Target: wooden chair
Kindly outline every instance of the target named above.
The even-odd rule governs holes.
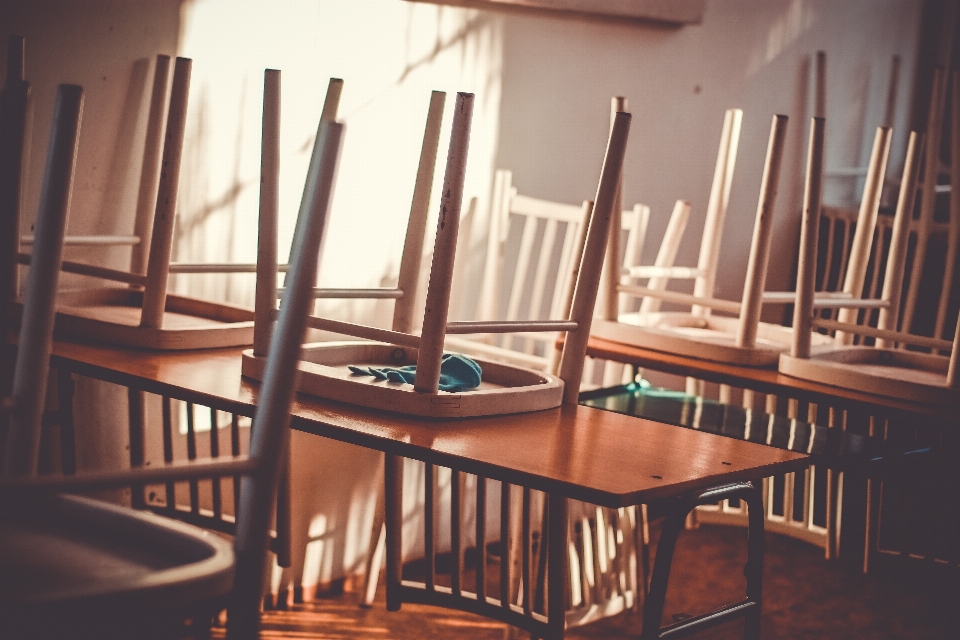
[[[223,461],[197,460],[184,464],[68,476],[36,476],[43,388],[51,345],[55,290],[74,161],[82,93],[80,87],[61,87],[35,248],[36,262],[30,272],[18,355],[14,396],[3,405],[11,413],[3,480],[0,484],[0,538],[0,561],[6,579],[0,593],[0,620],[11,637],[165,637],[182,632],[183,619],[193,616],[198,634],[211,615],[228,604],[228,637],[259,638],[259,605],[263,586],[269,521],[288,435],[289,412],[294,390],[287,382],[293,375],[310,305],[343,126],[326,121],[321,125],[316,153],[310,169],[305,218],[299,244],[294,248],[289,286],[271,344],[267,374],[260,391],[249,457]],[[244,473],[236,535],[232,545],[208,532],[149,514],[57,492],[226,475]]]
[[[689,203],[680,199],[676,203],[655,261],[652,266],[624,265],[626,271],[623,277],[615,279],[608,277],[604,282],[604,300],[620,300],[615,308],[610,302],[602,312],[601,317],[594,325],[594,334],[602,337],[618,329],[614,326],[624,314],[624,322],[637,315],[646,316],[659,311],[661,298],[657,293],[665,291],[670,280],[695,280],[695,296],[705,297],[714,289],[723,227],[735,165],[742,119],[742,110],[730,109],[725,114],[713,183],[707,208],[697,268],[674,266],[674,260],[685,230],[690,211]],[[627,287],[643,298],[639,311],[631,311],[625,301],[627,297],[618,293]],[[646,288],[634,288],[630,281],[637,279],[649,279]],[[709,314],[709,309],[698,307],[694,310],[697,315]],[[643,290],[650,291],[649,295],[643,295]]]
[[[512,184],[512,172],[505,170],[496,171],[483,279],[475,289],[481,291],[476,315],[483,319],[511,321],[565,316],[569,313],[578,266],[581,259],[592,203],[586,200],[580,207],[520,195]],[[571,605],[567,614],[570,627],[617,613],[638,603],[637,588],[646,582],[638,577],[634,530],[640,517],[634,508],[613,510],[580,503],[571,506],[571,526],[579,531],[573,551],[577,566],[571,568]],[[447,337],[446,349],[552,372],[557,362],[556,335],[522,334],[496,340],[498,336]],[[638,263],[650,209],[639,203],[629,210],[622,211],[619,221],[624,266]],[[592,388],[598,378],[615,385],[623,381],[625,367],[600,360],[586,359],[580,390]],[[520,523],[520,500],[514,500],[511,521],[516,529]],[[519,572],[515,571],[512,592],[520,593]],[[516,556],[508,560],[518,569],[520,558]],[[613,538],[622,540],[611,547],[607,542]],[[531,524],[536,529],[542,527],[542,522]],[[598,299],[598,309],[605,303]]]
[[[584,319],[511,322],[448,322],[447,318],[459,221],[472,100],[472,94],[459,94],[445,178],[422,332],[419,336],[399,331],[387,330],[313,316],[307,321],[312,328],[363,338],[369,342],[318,343],[304,347],[299,386],[301,392],[410,415],[456,417],[523,412],[559,406],[566,387],[560,379],[549,374],[489,361],[479,361],[484,373],[484,381],[478,389],[463,393],[449,393],[437,390],[444,342],[446,334],[499,333],[522,331],[569,331],[584,323]],[[416,381],[412,387],[354,375],[347,365],[403,366],[416,363]],[[256,378],[261,375],[263,363],[250,350],[244,353],[244,375]]]
[[[169,56],[157,56],[138,202],[137,220],[153,220],[152,232],[129,237],[82,236],[73,238],[75,244],[97,245],[134,244],[130,272],[71,261],[63,261],[63,271],[119,283],[123,285],[62,291],[58,296],[58,331],[65,335],[130,346],[164,350],[175,350],[250,345],[253,341],[253,312],[239,306],[168,294],[167,285],[170,273],[233,273],[254,272],[254,265],[210,264],[170,264],[192,60],[182,58],[176,59],[168,103]],[[342,82],[332,80],[325,106],[326,120],[334,116]],[[19,262],[29,264],[30,254],[19,254]],[[147,258],[146,272],[141,274],[145,254]]]
[[[697,316],[693,313],[627,318],[633,325],[624,322],[605,324],[598,335],[614,340],[714,361],[729,362],[749,366],[774,366],[780,354],[788,349],[792,334],[788,327],[759,322],[763,304],[783,304],[792,301],[793,293],[764,291],[772,230],[772,218],[787,123],[786,116],[774,116],[742,300],[734,302],[667,292],[655,292],[639,287],[620,287],[627,293],[660,296],[667,300],[701,306],[732,314],[737,317]],[[878,210],[882,180],[890,145],[890,128],[880,127],[877,132],[868,177],[849,260],[843,293],[822,294],[816,302],[818,308],[838,304],[836,298],[849,298],[863,287]],[[831,339],[813,335],[812,340],[819,345],[829,344]]]
[[[579,206],[520,195],[512,183],[512,172],[499,169],[495,174],[489,226],[485,251],[486,259],[481,281],[470,288],[480,292],[475,311],[461,306],[461,315],[467,317],[472,310],[475,317],[489,321],[533,320],[565,316],[568,312],[586,230],[589,200]],[[448,336],[445,343],[448,349],[549,372],[556,361],[556,335],[524,333],[515,336],[477,335],[466,338]],[[649,208],[637,203],[632,209],[622,211],[621,218],[625,265],[638,262],[649,215]],[[595,377],[589,360],[583,375],[584,385]],[[459,261],[456,276],[461,275]]]
[[[401,581],[402,467],[399,457],[387,455],[386,461],[387,585],[387,609],[396,610],[403,601],[436,604],[480,613],[530,631],[543,629],[544,619],[535,606],[544,596],[535,594],[534,584],[543,584],[543,574],[532,563],[530,503],[532,498],[530,489],[522,489],[523,515],[519,523],[511,506],[511,487],[503,482],[501,500],[501,574],[499,600],[487,595],[485,583],[486,546],[484,509],[486,490],[485,480],[477,485],[477,550],[479,555],[476,588],[472,593],[460,580],[461,569],[460,523],[461,513],[460,486],[461,474],[455,471],[452,485],[454,491],[451,509],[452,535],[455,568],[451,588],[439,587],[436,582],[434,535],[435,513],[432,464],[427,466],[425,510],[426,516],[425,556],[427,560],[427,576],[424,584]],[[583,255],[572,300],[570,316],[577,319],[577,327],[567,333],[559,368],[559,376],[564,382],[563,403],[577,404],[590,321],[595,305],[602,263],[612,218],[616,192],[623,161],[630,116],[621,112],[616,118],[601,175],[597,198],[584,244]],[[515,584],[523,585],[519,605],[513,605]],[[521,560],[517,568],[507,559],[518,555]],[[545,557],[542,553],[537,566],[545,566]],[[522,427],[522,418],[518,418],[518,426]],[[564,526],[570,525],[564,515]],[[515,526],[520,535],[513,535]]]
[[[960,384],[955,373],[960,330],[955,332],[953,341],[917,336],[897,329],[904,269],[907,253],[908,220],[912,215],[920,163],[920,138],[912,132],[910,141],[884,280],[883,294],[880,300],[840,300],[836,303],[844,310],[836,321],[813,317],[814,285],[817,246],[816,225],[819,208],[818,169],[822,170],[822,148],[811,157],[812,176],[808,176],[808,200],[805,204],[801,240],[802,250],[794,315],[794,337],[790,353],[781,355],[779,371],[789,376],[815,380],[836,386],[921,402],[948,403],[954,400]],[[809,341],[814,327],[836,331],[834,348],[813,350]],[[878,326],[874,328],[857,324],[852,309],[879,305],[880,311]],[[877,339],[877,346],[851,346],[854,333]],[[921,353],[895,348],[897,344],[924,348],[934,353]],[[950,353],[950,357],[936,353]]]

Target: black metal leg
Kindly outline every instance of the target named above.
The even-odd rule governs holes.
[[[128,397],[129,437],[130,441],[129,456],[131,468],[143,467],[145,460],[145,439],[144,406],[144,393],[131,387],[127,389]],[[136,509],[143,509],[146,505],[144,494],[144,484],[133,484],[131,488],[131,506]]]
[[[756,606],[749,609],[745,615],[745,629],[744,636],[746,640],[757,640],[760,636],[762,585],[764,545],[764,510],[761,492],[755,486],[753,491],[744,490],[741,497],[748,503],[748,560],[744,571],[746,579],[746,593],[747,599],[755,602]]]
[[[75,435],[73,416],[73,400],[75,384],[70,373],[58,368],[57,373],[58,412],[60,430],[61,448],[61,463],[64,474],[71,475],[76,472],[76,458]]]
[[[552,638],[562,639],[564,634],[566,605],[565,596],[568,588],[567,553],[567,537],[568,503],[565,497],[550,493],[548,497],[548,513],[546,533],[541,539],[541,556],[546,552],[549,556],[549,563],[546,569],[548,587],[547,600],[548,626]],[[542,547],[546,543],[546,551]]]
[[[688,511],[688,501],[683,499],[677,499],[669,505],[668,514],[664,523],[658,544],[649,592],[644,603],[643,620],[643,626],[641,640],[646,640],[659,638],[659,631],[675,546],[680,532],[683,528],[686,515]]]
[[[763,560],[763,509],[761,492],[751,483],[735,483],[713,488],[698,494],[678,498],[671,502],[658,545],[649,594],[644,604],[643,625],[641,640],[682,637],[739,617],[745,617],[744,640],[759,640],[760,630]],[[744,571],[746,578],[746,597],[742,601],[724,606],[711,612],[697,616],[660,628],[670,569],[677,539],[683,527],[686,515],[698,505],[714,503],[729,498],[738,498],[746,501],[749,509],[748,532],[748,559]]]

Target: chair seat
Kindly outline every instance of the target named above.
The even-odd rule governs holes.
[[[171,610],[197,609],[196,603],[222,602],[233,587],[234,553],[230,542],[204,530],[157,516],[77,496],[32,496],[16,504],[8,502],[0,506],[0,622],[8,629],[18,627],[17,622],[29,623],[35,632],[37,622],[68,631],[72,620],[103,620],[108,627],[135,618],[144,625]]]

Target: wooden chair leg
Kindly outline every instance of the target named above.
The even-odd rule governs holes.
[[[372,607],[379,579],[379,574],[383,564],[386,542],[386,530],[383,513],[384,507],[382,494],[378,492],[377,504],[374,517],[374,522],[372,526],[365,571],[365,581],[364,594],[360,606],[364,608]]]

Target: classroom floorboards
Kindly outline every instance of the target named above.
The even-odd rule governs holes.
[[[924,571],[880,571],[865,577],[854,567],[823,560],[823,551],[803,542],[768,533],[765,561],[762,637],[780,640],[823,638],[888,639],[957,638],[960,627],[960,590],[955,579],[950,585]],[[311,639],[356,638],[411,640],[504,640],[504,625],[469,614],[418,605],[404,605],[400,612],[385,612],[382,585],[373,609],[360,609],[355,593],[293,605],[288,611],[266,611],[263,620],[263,639]],[[743,594],[742,568],[745,557],[745,529],[706,525],[680,535],[664,617],[679,613],[698,614]],[[636,638],[639,632],[639,615],[627,614],[568,631],[570,640],[606,638],[612,640]],[[699,639],[722,640],[742,638],[742,624],[734,622],[692,636]],[[223,637],[222,629],[214,629],[214,637]]]

